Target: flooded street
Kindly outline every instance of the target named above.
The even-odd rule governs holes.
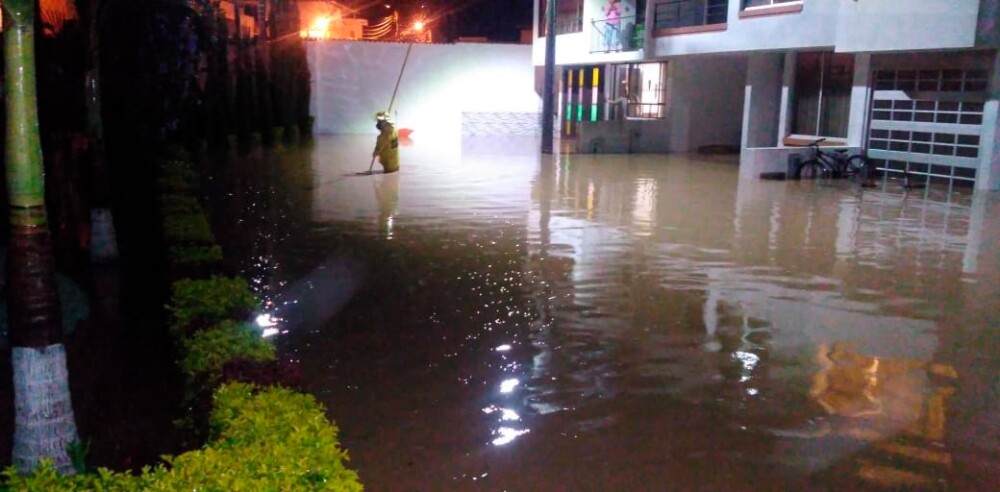
[[[907,487],[960,490],[1000,489],[1000,234],[1000,195],[936,189],[905,191],[895,182],[862,191],[845,182],[739,182],[736,156],[539,156],[534,138],[466,138],[463,142],[415,142],[403,147],[400,174],[353,176],[367,169],[374,137],[318,137],[310,148],[280,150],[238,165],[239,179],[219,175],[209,201],[224,249],[267,301],[282,356],[300,361],[305,388],[327,405],[364,485],[374,491],[501,490],[809,490]]]

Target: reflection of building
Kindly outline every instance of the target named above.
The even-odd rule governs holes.
[[[934,484],[934,480],[924,474],[902,469],[892,462],[898,459],[920,462],[924,467],[949,466],[953,458],[940,444],[945,436],[947,402],[956,389],[948,384],[934,384],[932,377],[948,382],[958,378],[957,372],[950,366],[909,359],[868,356],[857,353],[846,343],[836,343],[831,346],[819,345],[816,359],[819,369],[814,377],[810,395],[829,415],[847,418],[832,424],[833,432],[872,443],[884,463],[865,457],[858,458],[860,477],[883,486],[917,486]]]
[[[805,473],[885,487],[922,486],[967,470],[968,449],[953,444],[966,436],[973,421],[982,433],[976,444],[992,450],[995,423],[988,421],[994,392],[965,390],[996,380],[979,361],[990,358],[993,344],[969,342],[966,338],[989,332],[995,318],[996,267],[996,199],[931,191],[920,201],[882,190],[858,194],[839,188],[735,180],[735,170],[709,161],[668,157],[563,155],[560,164],[544,164],[532,191],[535,205],[529,215],[528,269],[546,281],[538,296],[546,319],[554,319],[559,330],[540,330],[545,346],[578,346],[579,350],[543,353],[538,386],[543,395],[558,393],[542,382],[562,364],[583,375],[573,381],[572,392],[606,394],[615,351],[642,356],[642,379],[619,384],[619,391],[697,393],[725,378],[740,387],[747,406],[740,409],[740,423],[774,440],[778,460]],[[698,322],[704,323],[703,351],[720,356],[686,357],[676,348]],[[963,393],[954,387],[960,371]],[[754,411],[767,415],[755,422]]]
[[[797,0],[623,0],[621,18],[606,15],[607,0],[557,0],[556,5],[556,58],[560,116],[564,136],[574,137],[579,152],[648,152],[654,143],[664,142],[669,152],[693,152],[706,145],[739,148],[745,175],[755,177],[762,171],[784,171],[789,154],[805,153],[800,144],[819,137],[841,146],[867,149],[876,164],[892,173],[926,174],[955,183],[975,184],[979,189],[1000,189],[997,88],[1000,83],[1000,0],[881,0],[876,2]],[[545,0],[535,0],[534,65],[544,64]],[[605,124],[625,115],[621,124]]]

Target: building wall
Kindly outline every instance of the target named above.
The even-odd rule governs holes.
[[[749,55],[744,101],[744,122],[742,148],[769,147],[776,145],[779,139],[778,130],[784,55],[780,53],[763,53]]]
[[[743,100],[747,68],[746,56],[719,56],[715,57],[694,57],[678,58],[669,62],[668,114],[670,150],[674,152],[694,152],[702,145],[721,145],[740,146],[744,104]]]
[[[584,0],[583,32],[558,35],[556,61],[559,65],[656,59],[682,55],[774,50],[833,48],[839,52],[861,52],[907,50],[971,48],[977,45],[977,31],[979,35],[979,46],[987,46],[996,41],[997,21],[989,15],[1000,10],[997,0],[803,0],[801,12],[740,18],[742,0],[730,0],[726,30],[653,37],[652,42],[641,51],[605,54],[589,54],[592,32],[591,20],[603,17],[603,0]],[[544,38],[539,38],[536,31],[532,61],[538,66],[544,63]],[[645,24],[652,26],[654,20],[650,16]],[[535,16],[539,2],[544,0],[535,0]]]
[[[842,2],[837,24],[836,46],[838,51],[879,51],[966,48],[974,47],[980,0],[882,0],[878,1]]]
[[[802,49],[833,46],[836,35],[836,19],[842,1],[805,0],[802,11],[797,13],[739,19],[742,1],[730,0],[727,25],[724,31],[664,36],[656,37],[653,51],[646,56],[662,57],[691,54],[790,49]]]
[[[981,0],[979,12],[979,17],[976,42],[978,47],[1000,47],[1000,0]]]
[[[413,128],[415,140],[425,136],[462,134],[462,114],[509,113],[522,120],[539,114],[541,101],[533,89],[534,68],[531,63],[531,48],[523,45],[477,44],[458,44],[450,45],[414,44],[401,80],[393,109],[398,128]],[[307,47],[312,84],[311,114],[315,117],[315,132],[331,134],[374,134],[374,113],[388,107],[407,49],[407,44],[348,41],[309,41]],[[506,127],[512,127],[509,117],[496,120]],[[483,121],[476,120],[476,128],[483,133]],[[523,129],[523,122],[512,126]]]

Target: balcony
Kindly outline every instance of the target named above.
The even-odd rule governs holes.
[[[657,35],[665,35],[718,30],[725,29],[728,15],[728,0],[658,0],[654,7],[654,27]]]
[[[637,51],[643,47],[644,33],[644,24],[637,21],[637,16],[623,16],[615,20],[603,19],[596,19],[592,21],[590,53],[603,53]]]

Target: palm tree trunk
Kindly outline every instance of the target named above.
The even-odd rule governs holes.
[[[58,298],[54,280],[54,262],[44,203],[44,184],[37,114],[34,44],[35,0],[4,0],[4,43],[6,74],[7,144],[6,152],[7,180],[10,210],[10,227],[8,274],[8,299],[15,401],[15,428],[12,462],[22,473],[34,469],[43,458],[51,459],[59,472],[72,473],[73,469],[67,453],[67,446],[78,439],[69,390]]]
[[[90,20],[88,28],[88,36],[89,44],[87,53],[90,68],[86,80],[86,100],[88,136],[91,142],[92,160],[92,171],[94,175],[94,200],[91,206],[91,237],[90,250],[92,262],[105,263],[118,259],[118,251],[111,207],[111,178],[106,157],[101,104],[100,52],[99,36],[101,0],[90,0]]]
[[[91,228],[90,254],[92,263],[107,263],[115,261],[118,257],[117,241],[115,232],[111,207],[111,179],[106,158],[101,107],[99,32],[102,0],[88,0],[87,5],[88,48],[86,53],[89,70],[86,75],[85,95],[87,116],[87,133],[90,141],[93,179],[93,197],[90,210]]]

